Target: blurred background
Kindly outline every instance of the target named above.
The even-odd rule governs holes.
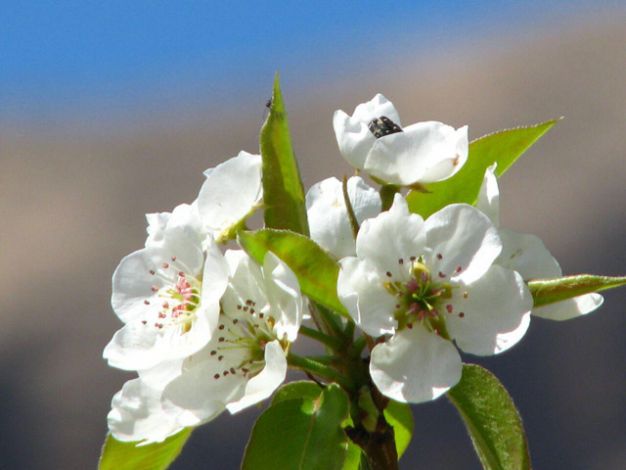
[[[626,273],[626,5],[619,1],[535,1],[255,2],[52,1],[0,2],[0,439],[0,469],[94,469],[104,435],[111,396],[132,376],[106,367],[100,352],[120,323],[110,309],[110,277],[119,260],[145,242],[144,213],[169,210],[179,203],[193,201],[203,180],[202,171],[243,150],[255,152],[274,73],[280,71],[296,151],[306,187],[326,176],[351,174],[337,150],[330,121],[335,108],[348,111],[380,91],[395,103],[405,123],[434,119],[456,126],[469,124],[471,139],[501,128],[533,123],[564,115],[564,119],[501,180],[503,226],[539,235],[568,273],[589,272],[617,275]],[[492,368],[513,396],[525,421],[535,469],[626,469],[625,290],[607,293],[604,308],[592,316],[560,324],[535,319],[523,342],[502,356],[489,359],[466,358]],[[414,407],[415,436],[400,468],[480,468],[455,409],[443,400]],[[250,427],[260,410],[248,410],[234,417],[224,416],[196,431],[173,469],[237,469]]]

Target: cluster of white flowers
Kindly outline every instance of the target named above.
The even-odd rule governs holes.
[[[222,250],[222,242],[230,240],[252,213],[262,205],[261,156],[243,153],[208,171],[196,202],[177,206],[171,213],[149,214],[145,247],[123,258],[113,277],[112,306],[124,324],[103,351],[111,366],[139,373],[115,395],[108,420],[111,433],[121,441],[158,442],[186,427],[209,421],[226,409],[233,413],[268,397],[285,380],[289,347],[296,340],[303,316],[303,300],[295,274],[270,251],[260,267],[243,250]],[[589,313],[601,305],[602,296],[591,294],[535,309],[526,280],[561,276],[560,266],[537,237],[500,228],[495,166],[486,171],[477,206],[452,204],[425,219],[410,212],[401,191],[395,194],[390,210],[383,211],[379,192],[357,176],[347,179],[348,209],[341,181],[331,177],[312,186],[305,197],[311,237],[340,263],[337,294],[358,327],[373,339],[369,368],[372,381],[384,395],[401,402],[419,403],[437,398],[460,380],[462,363],[459,351],[480,356],[498,354],[514,346],[524,335],[533,315],[560,321]],[[407,187],[448,179],[462,167],[468,156],[467,126],[456,129],[438,122],[422,122],[402,128],[396,108],[384,97],[378,94],[369,102],[357,106],[351,117],[342,111],[335,112],[333,124],[341,154],[354,166],[376,181]]]
[[[241,250],[221,250],[219,245],[260,206],[262,195],[260,156],[242,153],[205,173],[206,179],[195,202],[176,207],[171,213],[149,214],[145,248],[130,254],[121,261],[113,276],[112,307],[125,325],[114,336],[103,352],[110,366],[138,372],[138,378],[128,381],[114,397],[108,418],[109,428],[117,440],[147,443],[160,441],[186,427],[209,421],[226,409],[234,412],[267,398],[284,381],[287,369],[286,355],[290,345],[296,339],[303,313],[303,303],[297,280],[287,266],[270,252],[261,267]]]

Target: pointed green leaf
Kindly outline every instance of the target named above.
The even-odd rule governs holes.
[[[339,265],[331,256],[312,240],[304,236],[285,230],[262,229],[257,231],[239,232],[239,242],[248,253],[258,262],[262,264],[266,253],[271,251],[290,267],[297,277],[303,293],[318,303],[345,316],[349,316],[345,308],[338,299],[336,286],[339,270]]]
[[[390,400],[384,411],[384,415],[387,422],[393,427],[397,453],[399,459],[409,446],[413,434],[414,426],[413,416],[410,406],[405,403],[401,403],[391,400]]]
[[[192,432],[192,428],[187,428],[162,442],[141,446],[136,446],[136,444],[131,442],[121,442],[108,435],[104,444],[99,464],[99,470],[163,470],[167,469],[180,453],[184,445]]]
[[[626,276],[622,277],[614,277],[583,274],[553,279],[529,281],[528,286],[533,296],[534,302],[534,307],[538,307],[590,293],[620,287],[626,285]]]
[[[309,233],[305,203],[305,196],[295,155],[292,147],[286,113],[277,74],[275,78],[273,93],[269,108],[269,114],[261,130],[260,141],[260,148],[262,159],[263,184],[265,213],[265,225],[270,228],[287,229],[306,235]]]
[[[497,161],[496,175],[500,176],[529,148],[541,137],[556,124],[557,120],[551,120],[532,126],[509,129],[489,134],[470,143],[468,160],[460,171],[449,179],[437,183],[425,184],[421,190],[413,190],[406,196],[411,212],[420,214],[425,218],[446,206],[453,203],[460,203],[475,204],[477,199],[486,169]]]
[[[313,400],[304,398],[284,400],[270,406],[259,418],[253,427],[251,436],[246,448],[242,464],[242,470],[261,470],[290,469],[306,470],[329,469],[341,469],[348,451],[349,440],[343,430],[343,426],[349,418],[349,402],[345,393],[338,385],[332,384],[323,389],[318,398]]]
[[[465,425],[480,460],[485,470],[530,470],[530,458],[524,429],[521,418],[509,394],[495,376],[485,369],[477,365],[471,364],[464,364],[461,381],[447,393],[448,398],[457,409]]]

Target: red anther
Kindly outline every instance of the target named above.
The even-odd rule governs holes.
[[[147,321],[146,320],[142,320],[141,324],[142,323],[144,325],[148,324],[147,323]]]
[[[411,262],[415,261],[417,259],[416,256],[412,256],[409,258]]]
[[[161,311],[158,315],[158,319],[159,318],[163,319],[166,318],[166,314],[162,312]]]
[[[443,272],[439,271],[438,276],[441,278],[445,278],[446,276]]]
[[[452,313],[453,311],[453,305],[451,304],[447,304],[446,307],[446,309],[448,313]]]
[[[151,285],[151,291],[155,293],[158,292],[158,287],[153,285],[152,287]]]
[[[175,262],[177,258],[176,256],[172,256],[171,259],[172,262]]]
[[[404,262],[404,261],[401,257],[398,261],[398,262],[401,266]]]
[[[438,260],[442,260],[443,259],[443,255],[440,253],[439,252],[436,256]]]
[[[149,270],[149,272],[151,275],[155,275],[156,273],[156,271],[154,270]]]
[[[386,276],[391,278],[392,277],[392,273],[388,271],[386,272]]]
[[[461,312],[457,315],[461,318],[464,318],[465,314],[464,312]]]
[[[186,274],[184,273],[186,272],[180,271],[179,270],[178,275],[181,277],[185,278]]]
[[[169,263],[165,262],[162,265],[163,269],[168,269],[169,267]]]
[[[146,305],[150,305],[150,302],[146,299],[145,301],[144,299],[144,304]]]
[[[462,271],[462,267],[461,266],[457,266],[455,271],[456,273],[460,273]]]
[[[219,379],[220,375],[221,374],[217,373],[215,374],[214,374],[213,378],[215,379]]]

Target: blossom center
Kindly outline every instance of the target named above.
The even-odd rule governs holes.
[[[154,276],[156,282],[151,288],[152,296],[144,301],[145,306],[151,306],[156,303],[155,308],[150,310],[149,317],[141,322],[145,325],[149,325],[159,330],[166,328],[178,328],[181,334],[187,333],[192,327],[200,301],[201,282],[199,278],[188,273],[188,269],[173,255],[168,262],[164,262],[159,267],[149,271],[150,275]]]
[[[379,118],[375,118],[368,124],[368,128],[370,131],[377,139],[394,133],[403,132],[402,128],[386,116],[380,116]]]
[[[398,331],[407,328],[412,329],[415,324],[421,324],[427,329],[443,337],[448,338],[444,311],[449,312],[452,306],[447,302],[452,298],[453,285],[442,280],[446,278],[439,273],[436,278],[432,277],[431,271],[424,263],[423,258],[410,257],[408,280],[390,280],[385,282],[384,286],[386,290],[396,298],[394,317],[398,324]],[[386,272],[387,277],[393,278],[390,272]],[[399,260],[399,264],[404,264],[404,260]]]
[[[277,339],[274,329],[276,321],[269,311],[269,306],[259,309],[256,302],[251,299],[247,299],[241,303],[238,303],[235,308],[222,308],[213,349],[210,350],[210,356],[217,360],[211,372],[215,380],[230,376],[238,376],[242,378],[249,379],[259,373],[265,366],[264,352],[266,344]],[[285,341],[281,341],[282,348],[287,348],[289,344]]]

